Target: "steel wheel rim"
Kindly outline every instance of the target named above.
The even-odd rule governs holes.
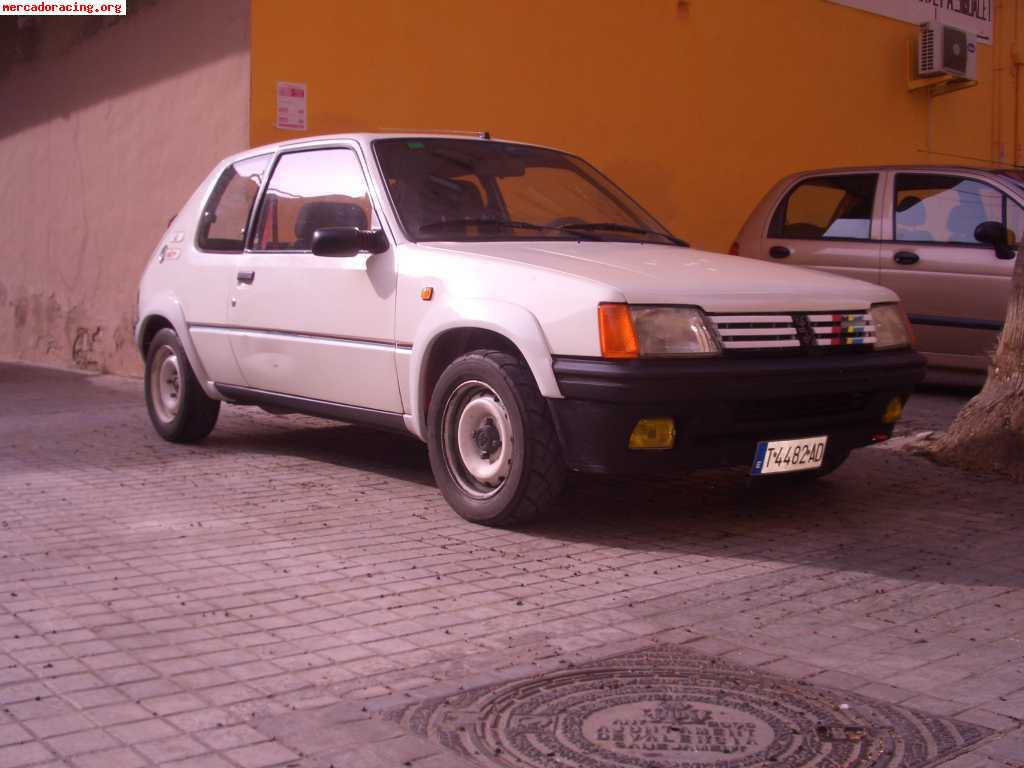
[[[480,380],[462,382],[450,395],[445,404],[442,417],[442,443],[445,462],[449,474],[463,493],[475,499],[486,499],[494,496],[502,489],[512,469],[513,463],[514,436],[511,420],[505,407],[495,390]]]
[[[155,354],[151,368],[149,384],[152,404],[158,419],[165,424],[169,424],[174,421],[180,411],[181,395],[181,372],[176,351],[168,345],[162,345]]]

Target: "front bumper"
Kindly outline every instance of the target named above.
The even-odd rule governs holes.
[[[758,441],[829,435],[825,464],[840,460],[850,450],[889,436],[893,429],[881,419],[892,397],[908,398],[924,375],[925,359],[915,351],[903,350],[815,357],[783,358],[608,361],[603,359],[561,357],[554,360],[554,372],[564,399],[548,399],[566,462],[573,469],[595,473],[668,474],[687,469],[751,465]],[[675,448],[662,451],[628,450],[628,437],[639,418],[673,417],[677,431]]]

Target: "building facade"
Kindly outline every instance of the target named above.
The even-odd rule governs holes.
[[[935,0],[613,0],[518,0],[514,2],[378,0],[371,4],[320,0],[153,0],[123,21],[59,55],[17,64],[0,81],[6,104],[26,90],[34,95],[11,127],[0,128],[0,163],[9,181],[0,192],[0,209],[17,222],[12,247],[0,255],[0,357],[125,372],[141,370],[130,340],[135,281],[168,218],[219,157],[246,146],[319,133],[396,129],[487,129],[494,136],[567,148],[593,161],[678,234],[700,247],[724,251],[759,198],[782,176],[803,168],[904,162],[1022,164],[1020,67],[1024,60],[1024,0]],[[963,23],[991,39],[978,43],[976,85],[958,90],[915,82],[912,62],[922,6],[929,15],[964,13]],[[280,83],[300,85],[305,101],[304,128],[278,128]]]
[[[31,41],[31,54],[11,64],[0,77],[0,100],[5,106],[0,115],[0,215],[8,235],[0,252],[0,358],[133,374],[142,370],[132,337],[133,314],[140,271],[168,221],[216,161],[249,142],[249,0],[159,0],[138,8],[123,21],[82,34],[77,19],[39,19],[20,30],[14,44]]]

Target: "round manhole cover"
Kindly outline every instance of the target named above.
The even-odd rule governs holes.
[[[756,672],[751,669],[709,660],[671,646],[634,653],[575,669],[476,690],[411,707],[398,715],[411,729],[476,760],[496,766],[591,768],[698,768],[704,766],[728,768],[827,766],[831,768],[922,768],[951,757],[987,735],[985,729]]]
[[[777,734],[767,720],[748,711],[697,699],[687,702],[653,698],[645,700],[599,708],[584,719],[578,736],[582,736],[582,743],[602,751],[609,751],[628,758],[642,758],[648,762],[662,760],[667,756],[677,756],[690,764],[717,765],[726,757],[744,756],[769,750],[777,740]]]

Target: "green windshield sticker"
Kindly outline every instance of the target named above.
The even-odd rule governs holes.
[[[421,142],[417,142],[413,141],[414,142],[407,142],[408,149],[424,149],[425,145]]]

